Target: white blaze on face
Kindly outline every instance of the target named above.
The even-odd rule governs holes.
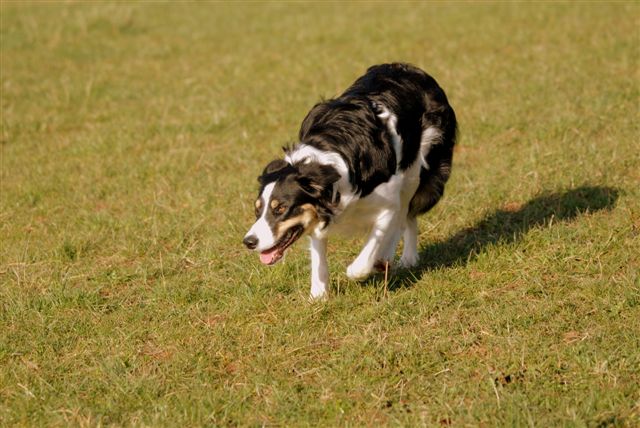
[[[261,195],[262,203],[262,213],[256,222],[247,233],[246,236],[254,235],[259,240],[256,248],[257,251],[264,251],[273,247],[276,243],[274,234],[266,219],[266,215],[270,205],[271,195],[275,186],[275,182],[268,184],[265,186]]]

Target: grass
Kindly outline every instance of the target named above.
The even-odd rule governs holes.
[[[478,4],[360,3],[297,4],[1,3],[1,104],[0,425],[41,426],[194,426],[207,425],[364,426],[638,426],[640,422],[640,162],[639,156],[640,8],[637,3]],[[357,241],[337,240],[330,242],[331,300],[308,304],[309,264],[305,244],[297,244],[284,263],[268,270],[241,246],[241,237],[251,223],[257,174],[285,142],[294,141],[300,121],[316,100],[338,94],[371,64],[394,60],[410,61],[430,72],[446,90],[461,122],[461,138],[444,200],[420,222],[421,268],[360,284],[348,281],[343,271],[359,249]]]

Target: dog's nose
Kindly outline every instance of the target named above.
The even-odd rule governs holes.
[[[243,242],[246,247],[252,250],[256,248],[258,241],[257,237],[254,235],[249,235],[244,237]]]

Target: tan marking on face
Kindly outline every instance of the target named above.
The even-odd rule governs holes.
[[[305,204],[300,207],[302,209],[302,213],[283,222],[278,224],[277,231],[277,239],[280,239],[290,228],[295,226],[300,225],[306,230],[311,226],[318,222],[318,217],[317,212],[314,206],[310,204]]]
[[[272,201],[270,203],[271,208],[274,209],[280,204],[278,200],[274,199],[272,199]]]
[[[261,199],[257,199],[255,202],[255,206],[257,210],[261,209],[262,205],[262,201]]]

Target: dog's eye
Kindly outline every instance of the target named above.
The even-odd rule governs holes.
[[[279,205],[273,209],[274,214],[279,215],[280,215],[284,214],[286,210],[286,206],[281,204],[282,205]]]

